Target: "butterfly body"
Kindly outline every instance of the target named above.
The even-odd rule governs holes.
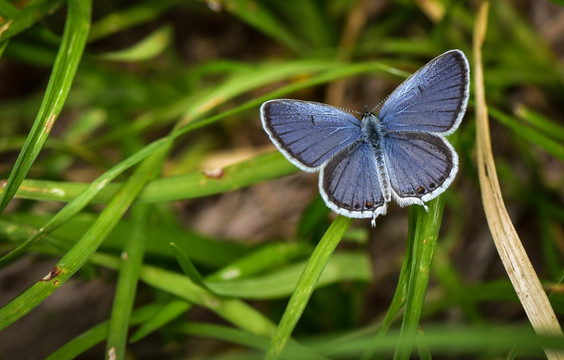
[[[265,130],[278,149],[296,166],[307,172],[320,172],[319,183],[320,192],[327,205],[335,212],[352,218],[371,218],[374,227],[376,217],[387,212],[387,203],[393,199],[401,206],[416,204],[426,207],[425,203],[445,191],[453,180],[458,170],[458,156],[445,137],[455,131],[462,119],[466,108],[469,90],[469,66],[464,54],[458,50],[451,50],[434,59],[403,82],[388,98],[377,115],[369,111],[365,112],[361,121],[351,114],[335,107],[320,103],[296,100],[282,99],[267,101],[261,107],[261,119]]]

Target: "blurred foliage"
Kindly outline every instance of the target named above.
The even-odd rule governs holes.
[[[392,357],[408,358],[412,346],[421,358],[520,358],[543,357],[542,348],[564,349],[562,338],[534,335],[494,250],[482,207],[476,167],[473,95],[463,124],[453,139],[462,162],[455,184],[425,212],[415,208],[408,211],[392,207],[373,230],[365,220],[334,219],[316,192],[315,177],[303,175],[272,148],[258,118],[258,108],[265,99],[291,96],[359,110],[378,104],[402,79],[440,53],[455,47],[465,52],[474,67],[471,47],[477,4],[463,1],[276,0],[140,1],[37,0],[12,2],[0,0],[0,174],[2,190],[0,197],[0,284],[0,356],[7,358],[79,358],[99,357],[242,359],[260,358],[277,346],[282,358],[345,359]],[[484,79],[497,170],[506,205],[560,321],[564,312],[564,39],[561,35],[564,12],[562,1],[492,1],[483,53]]]

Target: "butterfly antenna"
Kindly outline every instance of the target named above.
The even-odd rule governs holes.
[[[344,111],[351,113],[357,114],[359,115],[363,115],[363,113],[343,107],[339,106],[335,107],[337,108]]]
[[[387,100],[389,96],[387,96],[377,104],[371,111],[373,114],[374,112],[377,108],[378,108]]]

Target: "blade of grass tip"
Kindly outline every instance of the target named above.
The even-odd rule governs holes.
[[[126,347],[128,330],[131,325],[130,318],[133,308],[138,282],[143,261],[145,245],[147,237],[147,230],[151,205],[139,204],[135,204],[132,208],[131,216],[134,224],[132,233],[127,237],[121,257],[122,261],[119,272],[109,325],[106,346],[106,358],[111,359],[124,359]]]
[[[190,259],[175,243],[169,243],[170,246],[183,272],[189,277],[191,281],[200,286],[213,293],[209,288],[206,283],[204,279]]]
[[[156,168],[162,164],[162,159],[168,149],[166,148],[147,159],[140,165],[121,189],[85,233],[46,276],[0,310],[0,330],[5,328],[34,309],[64,283],[86,263],[102,242],[114,228],[131,204],[135,199]]]
[[[171,27],[167,25],[156,30],[134,45],[128,48],[117,51],[109,52],[97,55],[96,57],[101,59],[119,62],[129,62],[144,61],[152,59],[162,54],[170,44],[173,33]]]
[[[314,250],[296,286],[296,288],[290,299],[280,322],[275,332],[266,355],[265,359],[272,360],[277,359],[281,354],[306,306],[327,263],[331,255],[342,238],[345,232],[352,222],[352,219],[339,215],[331,225]]]
[[[488,111],[486,106],[481,49],[485,37],[489,7],[489,1],[483,1],[480,6],[473,36],[475,101],[476,115],[476,131],[479,180],[484,208],[489,227],[497,250],[520,301],[535,331],[540,334],[562,335],[562,331],[548,299],[517,234],[505,207],[498,180],[491,146],[491,142],[488,124]],[[564,359],[564,353],[545,349],[546,356],[550,359]]]
[[[402,325],[400,333],[400,337],[413,337],[417,332],[429,281],[431,265],[436,246],[441,223],[444,205],[444,196],[440,196],[428,203],[428,213],[422,207],[413,207],[409,210],[417,213],[416,220],[415,229],[413,237],[409,240],[413,242],[411,268],[409,276],[405,309]],[[399,346],[395,351],[394,359],[409,359],[411,352],[411,346]],[[409,219],[413,220],[414,216]]]
[[[39,111],[29,135],[18,157],[0,197],[0,213],[3,211],[16,192],[42,147],[52,128],[56,119],[60,112],[66,99],[84,49],[90,24],[91,6],[91,1],[71,0],[68,4],[68,12],[61,44],[45,94]]]

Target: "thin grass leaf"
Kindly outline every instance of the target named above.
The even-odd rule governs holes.
[[[408,290],[408,285],[412,269],[412,263],[415,261],[413,248],[415,244],[415,241],[408,241],[406,249],[394,295],[383,320],[375,337],[379,338],[385,335],[395,319],[402,309],[406,301]],[[410,209],[409,214],[409,220],[408,239],[415,239],[415,234],[417,226],[417,212]],[[376,339],[372,345],[366,347],[362,355],[361,360],[368,360],[372,359],[376,351],[378,340]]]
[[[265,3],[257,2],[250,3],[244,0],[224,0],[223,3],[225,9],[260,31],[284,44],[290,49],[298,53],[302,52],[306,47],[304,43],[298,38],[294,36],[284,24],[277,20],[272,11],[265,6]]]
[[[1,9],[2,15],[6,18],[0,25],[0,42],[5,41],[26,30],[32,26],[44,17],[56,11],[65,1],[61,0],[41,0],[32,2],[20,10],[14,11],[15,10],[13,6],[4,4]],[[78,34],[77,40],[85,34]],[[72,30],[79,31],[78,26]],[[83,50],[77,50],[81,53]],[[70,16],[70,8],[69,10],[69,18]],[[65,37],[63,36],[63,42]]]
[[[414,207],[410,208],[410,212],[414,212],[418,215],[410,216],[410,219],[416,218],[415,230],[413,234],[411,252],[409,256],[413,258],[411,262],[411,268],[409,272],[409,278],[407,286],[406,303],[400,336],[413,337],[417,332],[429,281],[432,261],[438,238],[444,205],[444,197],[440,196],[428,203],[429,212],[425,212],[421,207]],[[412,350],[407,347],[400,347],[394,356],[394,359],[409,359]]]
[[[267,350],[269,343],[269,338],[264,336],[259,336],[254,334],[220,325],[201,323],[186,323],[173,329],[179,332],[196,336],[219,339],[233,343],[261,350]],[[282,359],[297,359],[301,358],[314,359],[328,359],[317,354],[310,349],[294,342],[290,342],[287,347],[281,355]]]
[[[159,166],[163,158],[157,153],[139,166],[122,189],[112,200],[93,224],[82,237],[63,257],[58,263],[46,276],[5,306],[0,309],[0,330],[8,326],[35,308],[71,277],[77,271],[81,268],[122,217],[151,175],[155,167]]]
[[[515,112],[520,119],[544,132],[548,136],[555,138],[556,141],[564,142],[564,128],[556,122],[522,105],[518,106]]]
[[[342,238],[344,233],[353,220],[339,215],[333,222],[314,250],[302,274],[299,279],[295,290],[290,299],[280,322],[272,339],[267,353],[265,359],[276,359],[280,356],[307,304],[322,274],[324,269],[336,247]]]
[[[304,258],[311,253],[311,247],[306,243],[301,242],[285,243],[278,243],[268,244],[246,255],[239,258],[234,262],[206,277],[207,282],[235,281],[234,280],[247,278],[253,275],[265,273],[286,264],[290,263],[294,260]]]
[[[106,346],[106,357],[110,359],[112,358],[123,359],[125,355],[128,330],[131,325],[130,320],[136,295],[139,276],[143,261],[150,211],[152,206],[141,204],[135,204],[132,208],[133,231],[126,239],[121,257],[122,261],[119,272],[111,315],[108,327],[108,332]]]
[[[16,7],[10,2],[6,0],[0,0],[0,15],[5,18],[15,18],[20,10]],[[4,24],[0,24],[0,26],[2,25]]]
[[[144,61],[152,59],[162,54],[168,47],[172,39],[172,28],[169,26],[164,26],[155,31],[139,42],[128,48],[117,51],[95,55],[99,58],[106,60],[121,62],[127,62]]]
[[[168,271],[152,266],[144,265],[141,272],[141,280],[151,286],[171,294],[187,301],[207,308],[226,320],[243,329],[253,333],[267,336],[271,336],[275,329],[274,324],[260,313],[242,301],[235,299],[227,299],[221,298],[211,293],[205,289],[197,285],[184,275]],[[93,254],[90,260],[95,264],[115,269],[119,268],[119,262],[113,257],[100,254]]]
[[[125,30],[137,25],[149,22],[156,19],[173,6],[183,2],[180,0],[161,0],[159,1],[146,1],[139,4],[135,4],[130,7],[123,10],[114,11],[106,16],[99,19],[93,24],[88,38],[88,42],[93,42],[111,35]]]
[[[158,305],[159,309],[152,317],[143,322],[139,328],[130,336],[129,341],[132,343],[136,342],[144,338],[150,334],[164,327],[164,326],[180,316],[187,313],[193,305],[185,300],[177,299],[172,299],[166,303]]]
[[[202,197],[239,189],[260,182],[288,175],[299,171],[278,152],[273,152],[210,172],[206,171],[195,171],[188,174],[151,181],[140,195],[138,201],[144,203],[152,203]],[[97,187],[92,184],[88,184],[34,180],[25,180],[17,193],[17,197],[44,201],[70,202],[79,197],[81,205],[87,197],[91,203],[107,203],[120,189],[123,183],[113,183],[101,188],[100,181],[106,182],[125,170],[132,161],[121,162],[120,167],[114,167],[112,173],[107,172],[96,181]],[[97,190],[95,195],[93,190]]]
[[[279,244],[269,244],[245,256],[242,256],[234,262],[215,272],[205,278],[206,282],[232,281],[275,269],[279,266],[295,259],[304,257],[310,253],[310,247],[303,243],[283,243]],[[164,306],[162,311],[140,327],[132,336],[130,341],[136,341],[155,331],[190,309],[191,305],[184,301],[172,300]],[[217,254],[217,251],[211,250],[207,253]],[[198,246],[188,248],[193,252]],[[288,293],[294,289],[290,289]]]
[[[45,95],[36,119],[24,146],[21,151],[11,172],[9,178],[0,195],[0,213],[3,211],[16,192],[43,146],[66,99],[83,52],[90,25],[91,1],[71,0],[68,4],[68,15],[62,40]],[[8,37],[4,31],[4,36],[0,35],[0,40]],[[42,1],[36,4],[44,4]]]
[[[192,262],[188,256],[174,243],[169,244],[183,272],[187,275],[189,279],[197,285],[202,287],[209,291],[213,292],[207,285],[204,279]]]
[[[109,325],[109,321],[105,321],[85,331],[59,348],[45,359],[47,360],[70,359],[76,358],[97,344],[101,343],[107,337]],[[131,326],[139,324],[149,320],[159,309],[159,304],[155,303],[134,310],[131,315],[130,324]]]
[[[504,358],[508,352],[514,350],[518,343],[520,352],[526,358],[537,358],[542,355],[538,353],[542,347],[551,349],[555,352],[564,350],[564,343],[560,337],[551,335],[536,335],[527,327],[504,327],[491,325],[485,326],[468,326],[436,325],[424,327],[425,336],[414,335],[401,337],[398,330],[392,331],[377,339],[375,356],[379,359],[388,358],[398,348],[412,348],[419,344],[429,349],[431,353],[437,356],[442,355],[450,358],[458,356],[474,358],[482,356],[487,353],[489,357],[497,354]],[[320,353],[329,355],[335,358],[356,358],[366,347],[371,346],[374,341],[372,334],[347,341],[332,341],[325,338],[320,340],[314,344],[310,342],[303,342],[311,348],[316,350]],[[532,351],[537,356],[531,356]]]
[[[489,108],[488,110],[491,115],[518,135],[527,141],[537,145],[564,163],[564,146],[561,141],[556,140],[541,131],[529,126],[524,126],[516,121],[512,117],[505,114],[504,113],[493,108]],[[559,135],[557,131],[555,135]]]
[[[307,264],[307,260],[294,265],[287,266],[277,271],[260,276],[222,282],[207,282],[208,287],[212,289],[214,293],[224,296],[246,299],[272,299],[281,298],[291,295]],[[343,281],[352,281],[369,282],[372,278],[369,259],[366,254],[341,252],[332,256],[326,264],[324,269],[321,275],[314,284],[314,288],[322,287],[326,285]]]

